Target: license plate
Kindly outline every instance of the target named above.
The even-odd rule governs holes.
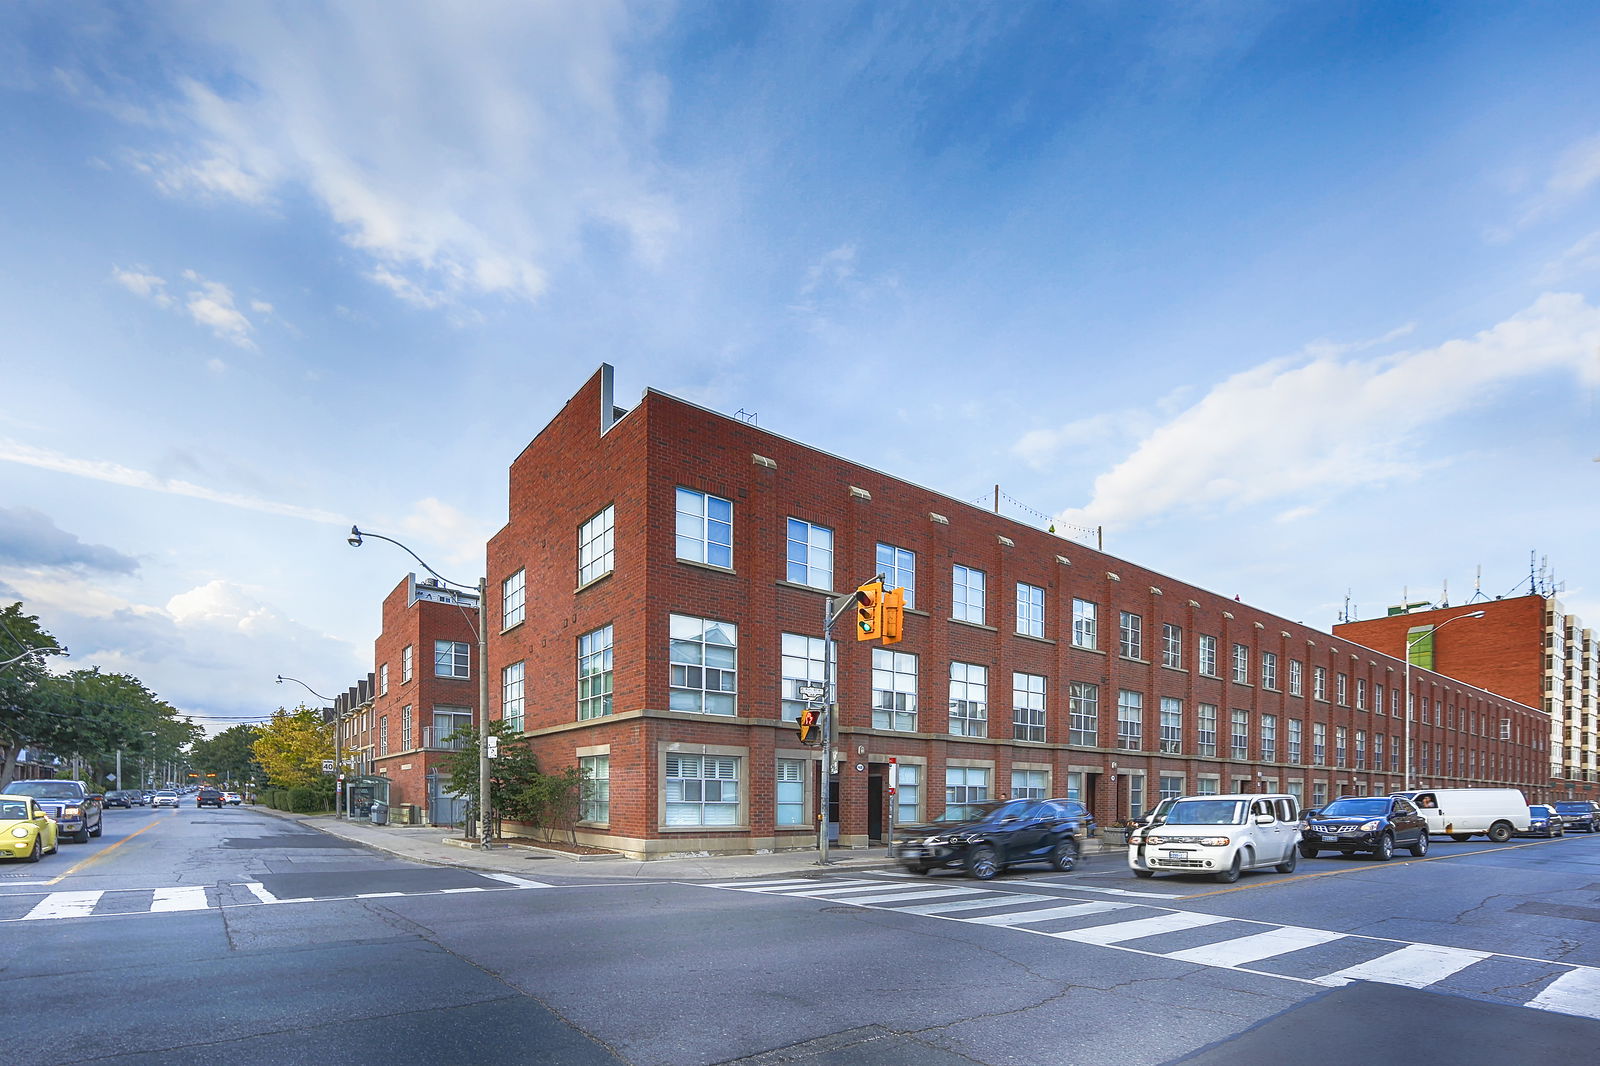
[[[1186,853],[1179,851],[1169,851],[1164,852],[1164,857],[1168,860],[1179,860],[1184,858]]]
[[[1327,833],[1322,835],[1322,839],[1326,841],[1335,842],[1341,840],[1338,834]]]

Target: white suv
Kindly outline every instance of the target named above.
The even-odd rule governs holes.
[[[1284,874],[1294,871],[1297,859],[1299,809],[1295,797],[1282,794],[1234,794],[1182,797],[1172,804],[1162,820],[1142,828],[1142,840],[1129,846],[1128,863],[1137,877],[1150,878],[1156,873],[1206,873],[1223,883],[1236,882],[1243,870],[1271,867]]]
[[[179,794],[174,790],[158,790],[152,800],[152,806],[157,808],[165,806],[176,808],[180,805]]]

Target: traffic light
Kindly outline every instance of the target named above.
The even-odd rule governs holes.
[[[905,602],[905,591],[902,586],[884,591],[882,603],[881,620],[884,645],[898,642],[902,639]]]
[[[819,732],[818,725],[820,717],[820,711],[811,709],[801,710],[797,725],[798,738],[803,742],[809,742],[810,733]]]
[[[856,640],[861,641],[878,640],[882,635],[884,598],[885,594],[882,582],[875,579],[858,587],[856,591]]]

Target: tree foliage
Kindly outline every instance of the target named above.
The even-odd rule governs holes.
[[[245,722],[231,727],[210,738],[195,741],[191,747],[190,762],[201,775],[215,774],[217,781],[240,783],[266,780],[268,776],[254,754],[254,744],[262,732],[262,727]],[[317,769],[320,775],[320,761]]]
[[[556,773],[541,773],[529,739],[508,728],[502,720],[494,720],[489,723],[489,733],[498,740],[498,756],[490,762],[490,805],[496,824],[506,819],[552,829],[571,829],[583,795],[584,778],[575,766]],[[464,744],[441,765],[450,774],[452,791],[468,798],[468,817],[476,821],[479,798],[479,730],[469,725],[458,729],[450,738]]]
[[[286,788],[317,788],[325,785],[322,762],[334,758],[333,723],[323,723],[320,712],[302,704],[293,710],[277,709],[252,742],[251,749],[254,759],[264,770],[272,784]]]

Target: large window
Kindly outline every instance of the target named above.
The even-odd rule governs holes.
[[[1275,690],[1278,688],[1278,654],[1264,651],[1260,655],[1261,665],[1261,684],[1263,688]]]
[[[1046,680],[1044,676],[1018,672],[1013,672],[1012,704],[1013,708],[1013,739],[1027,741],[1042,742],[1046,741]]]
[[[465,642],[435,641],[435,664],[437,677],[464,679],[470,677],[470,644]]]
[[[671,753],[666,756],[665,791],[666,826],[727,826],[739,824],[739,776],[740,759],[736,757]]]
[[[379,719],[379,756],[385,756],[389,754],[389,729],[388,727],[389,719],[388,715],[382,715]]]
[[[1236,760],[1245,760],[1249,758],[1249,711],[1245,709],[1234,709],[1231,713],[1231,742],[1230,749],[1232,758]]]
[[[604,824],[609,823],[609,795],[610,779],[609,754],[579,757],[579,767],[584,779],[582,801],[580,811],[580,821]]]
[[[1124,611],[1120,613],[1119,627],[1120,651],[1125,658],[1142,659],[1142,617],[1134,613]]]
[[[735,715],[737,633],[734,624],[674,614],[669,619],[670,647],[670,678],[669,705],[671,709],[729,716]]]
[[[885,575],[885,587],[890,589],[898,587],[903,588],[906,608],[915,608],[916,558],[915,553],[890,544],[878,543],[876,547],[877,570]]]
[[[608,625],[578,637],[578,719],[583,720],[612,714],[613,673],[613,627]]]
[[[1097,605],[1093,602],[1074,598],[1073,603],[1073,633],[1072,642],[1074,646],[1092,649],[1097,647]]]
[[[873,652],[872,692],[873,704],[872,716],[874,728],[902,731],[915,731],[917,715],[917,676],[918,662],[915,654],[874,647]]]
[[[1123,749],[1142,750],[1142,729],[1143,697],[1141,692],[1130,690],[1120,690],[1118,696],[1118,746]]]
[[[1232,678],[1235,683],[1245,684],[1249,682],[1249,648],[1243,644],[1235,643],[1233,647],[1232,670]]]
[[[523,732],[524,712],[524,683],[525,663],[520,661],[503,668],[502,687],[502,718],[507,728],[519,733]]]
[[[1160,701],[1160,751],[1164,753],[1180,753],[1182,746],[1182,700],[1170,697],[1162,697]]]
[[[896,770],[896,799],[895,819],[898,824],[916,824],[920,819],[920,805],[923,770],[921,766],[914,764],[899,763]]]
[[[411,681],[413,676],[413,646],[407,645],[402,649],[401,670],[401,679],[402,683],[407,683]]]
[[[827,680],[826,648],[824,639],[793,633],[782,633],[781,638],[781,666],[782,676],[781,717],[783,721],[796,722],[807,706],[817,706],[816,701],[801,700],[799,690],[803,687],[824,687]]]
[[[1173,668],[1182,668],[1182,628],[1172,623],[1165,623],[1162,628],[1163,652],[1162,665]]]
[[[1197,666],[1199,674],[1210,677],[1218,677],[1217,648],[1217,640],[1216,636],[1202,635],[1198,639],[1198,659]]]
[[[987,668],[983,666],[953,661],[950,666],[949,697],[950,731],[952,735],[982,737],[987,736],[986,724],[987,714]]]
[[[831,529],[790,516],[787,526],[787,581],[830,590],[833,584],[833,533]]]
[[[1365,769],[1366,763],[1366,745],[1367,735],[1365,730],[1356,730],[1355,735],[1354,754],[1354,769]]]
[[[1049,798],[1050,773],[1044,770],[1012,770],[1010,799],[1024,799],[1043,800]]]
[[[777,759],[776,775],[775,818],[777,826],[805,826],[805,761],[797,759]]]
[[[380,664],[379,673],[379,695],[387,695],[389,690],[389,668],[387,663]]]
[[[732,530],[733,506],[729,500],[679,487],[676,494],[676,551],[679,559],[732,568]]]
[[[1322,723],[1312,723],[1312,747],[1313,765],[1322,766],[1326,765],[1327,726]]]
[[[1335,745],[1334,754],[1336,767],[1346,767],[1348,732],[1346,727],[1340,726],[1335,728]]]
[[[1088,747],[1098,746],[1098,685],[1080,682],[1070,682],[1069,690],[1070,744]]]
[[[1302,759],[1303,725],[1301,719],[1288,719],[1287,760],[1292,763],[1300,763]]]
[[[402,732],[401,751],[411,750],[413,746],[413,709],[411,705],[405,705],[402,711]]]
[[[1295,697],[1303,697],[1303,662],[1291,659],[1288,664],[1288,695]]]
[[[614,570],[614,506],[608,506],[580,527],[578,534],[578,582],[581,586]],[[679,526],[681,534],[683,523],[680,513]],[[681,535],[679,556],[683,556]],[[680,511],[682,506],[680,489]]]
[[[1182,775],[1175,775],[1161,774],[1158,781],[1159,787],[1159,799],[1163,801],[1171,799],[1175,800],[1183,795],[1183,787],[1184,779]]]
[[[525,618],[525,569],[520,569],[502,582],[503,606],[503,627],[508,629],[523,622]]]
[[[1198,705],[1197,728],[1197,738],[1198,754],[1205,756],[1215,756],[1217,751],[1218,708],[1211,704],[1202,703]]]
[[[1356,708],[1362,710],[1366,710],[1368,705],[1368,681],[1364,678],[1356,678]]]
[[[1336,694],[1336,702],[1342,706],[1348,705],[1348,675],[1342,672],[1336,674],[1335,682]]]
[[[1044,634],[1044,600],[1045,592],[1043,588],[1019,582],[1017,586],[1017,633],[1042,638]]]
[[[1277,715],[1262,714],[1260,721],[1260,758],[1265,761],[1277,761]]]
[[[1313,667],[1313,699],[1327,701],[1327,670],[1322,667]]]
[[[990,773],[989,768],[949,766],[946,770],[946,804],[963,804],[980,802],[989,798]]]
[[[978,624],[985,624],[985,593],[986,581],[985,572],[957,564],[952,569],[952,618]]]

